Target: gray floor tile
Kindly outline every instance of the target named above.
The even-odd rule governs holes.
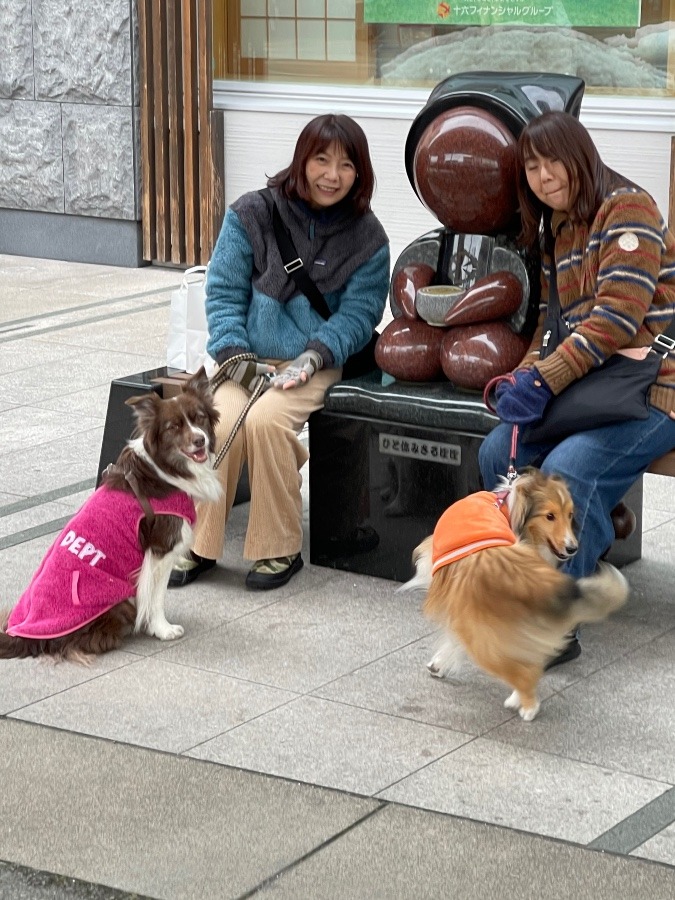
[[[79,391],[100,385],[109,384],[115,378],[143,370],[143,359],[132,352],[126,352],[107,350],[103,352],[83,347],[81,353],[68,362],[67,379],[64,383],[64,366],[58,361],[18,372],[11,372],[0,375],[0,395],[26,405],[66,393]]]
[[[292,699],[295,695],[271,688],[153,659],[143,659],[24,708],[14,715],[20,719],[169,752],[182,752]]]
[[[379,806],[375,802],[305,785],[287,783],[186,758],[155,753],[0,719],[0,772],[4,780],[0,800],[0,858],[163,900],[234,900],[350,827]],[[20,759],[22,777],[17,779],[14,763]]]
[[[643,486],[644,494],[644,505],[651,509],[670,511],[675,510],[675,489],[674,478],[661,475],[648,474],[644,476]]]
[[[89,416],[98,420],[102,425],[105,421],[110,393],[110,384],[105,384],[66,395],[52,397],[47,400],[35,402],[35,406],[44,409],[53,410],[70,415],[81,416]]]
[[[644,536],[645,545],[643,558],[625,567],[622,572],[628,579],[631,590],[627,605],[622,609],[620,615],[621,619],[641,621],[664,631],[675,626],[675,609],[673,585],[673,568],[675,560],[668,543],[675,538],[675,532],[666,533],[662,529],[671,529],[671,525],[665,525],[650,532]]]
[[[8,609],[14,606],[19,597],[30,581],[33,574],[56,536],[56,533],[52,533],[0,550],[0,565],[2,569],[2,590],[0,594],[0,609]]]
[[[651,509],[645,508],[643,511],[643,534],[659,527],[667,523],[672,523],[675,518],[675,510],[669,510]]]
[[[67,369],[69,361],[77,357],[81,351],[76,347],[67,348],[35,339],[24,338],[20,340],[4,341],[0,346],[0,374],[20,372],[35,368],[41,369],[46,364],[60,363]]]
[[[562,756],[526,750],[479,738],[381,793],[382,798],[584,844],[589,842],[669,788],[666,784],[569,760]],[[536,719],[534,724],[518,723],[523,730],[536,728]]]
[[[78,483],[94,477],[98,470],[101,444],[104,426],[100,425],[78,435],[76,441],[72,436],[51,440],[45,436],[45,442],[34,447],[16,449],[2,454],[2,486],[6,491],[26,497],[31,497],[66,485]],[[45,413],[57,417],[58,413]]]
[[[110,316],[91,322],[46,334],[41,337],[58,345],[77,346],[110,352],[123,350],[136,356],[151,355],[160,359],[156,365],[166,365],[166,337],[168,329],[169,307],[170,294],[156,294],[152,299],[155,305],[153,309],[144,310],[137,302],[132,305],[134,312],[121,316],[117,310],[111,310]],[[143,368],[131,369],[120,374],[130,374],[153,367],[148,365]],[[105,310],[92,311],[91,316],[105,316]],[[165,306],[156,306],[163,301]]]
[[[388,584],[376,579],[352,578],[340,572],[326,581],[325,570],[307,566],[285,587],[273,593],[292,590],[305,592],[279,601],[213,630],[211,634],[183,642],[162,655],[166,659],[300,692],[311,690],[416,639],[429,630],[410,597],[392,595]],[[320,589],[311,590],[313,580]]]
[[[468,663],[458,679],[438,679],[431,677],[426,667],[437,646],[437,637],[425,638],[379,659],[320,688],[314,692],[317,696],[426,723],[455,729],[461,732],[478,735],[514,717],[514,712],[504,708],[503,703],[509,692],[505,686],[486,676]],[[549,695],[551,691],[544,688],[541,696]]]
[[[675,824],[668,827],[633,851],[631,855],[667,864],[671,866],[675,866]]]
[[[458,747],[469,739],[468,735],[311,697],[304,697],[258,718],[191,751],[190,755],[217,762],[370,796]]]
[[[68,662],[55,662],[49,658],[2,660],[0,664],[0,716],[14,712],[20,716],[23,708],[51,696],[58,695],[76,685],[96,679],[106,673],[135,661],[135,657],[122,651],[116,651],[94,658],[89,666]]]
[[[23,448],[28,448],[70,436],[71,443],[76,444],[83,439],[79,436],[88,433],[92,428],[102,424],[101,418],[95,418],[73,414],[64,417],[63,413],[35,407],[27,407],[21,406],[4,412],[0,420],[0,456],[10,455]]]
[[[576,660],[546,672],[542,680],[542,685],[556,692],[572,684],[583,680],[595,672],[635,650],[667,631],[669,627],[669,618],[648,617],[646,621],[641,618],[642,609],[634,606],[629,598],[628,607],[601,623],[593,625],[583,625],[580,630],[582,653]],[[675,618],[671,623],[675,625]]]
[[[0,539],[11,536],[30,528],[37,527],[72,514],[80,506],[79,502],[76,506],[58,501],[53,501],[38,505],[10,515],[0,516]]]
[[[533,727],[518,727],[519,723],[509,722],[494,731],[492,737],[518,746],[559,755],[665,782],[675,783],[675,757],[673,753],[673,735],[675,731],[675,715],[670,699],[675,691],[675,672],[672,665],[675,654],[675,630],[650,643],[590,677],[547,700]]]
[[[261,896],[272,896],[278,900],[357,898],[372,900],[434,900],[444,897],[471,900],[537,900],[573,897],[577,900],[666,900],[675,894],[675,873],[659,866],[628,860],[449,816],[434,815],[390,805],[274,880],[261,891]]]

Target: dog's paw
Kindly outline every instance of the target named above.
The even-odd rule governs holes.
[[[163,641],[176,640],[184,635],[184,628],[179,625],[173,625],[168,622],[164,622],[151,627],[148,632],[150,636],[154,636]]]
[[[436,678],[443,678],[443,674],[435,657],[428,662],[426,667],[431,675]]]
[[[537,702],[535,705],[527,709],[522,707],[519,709],[519,713],[522,719],[528,722],[533,720],[536,716],[540,708],[540,704]]]
[[[504,701],[504,707],[516,710],[520,709],[520,698],[518,692],[514,690],[510,696]]]

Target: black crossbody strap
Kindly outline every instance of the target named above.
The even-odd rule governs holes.
[[[547,314],[554,317],[560,315],[560,306],[559,295],[557,285],[557,272],[555,256],[555,242],[550,222],[544,222],[544,238],[545,248],[550,258],[549,275],[549,292],[547,310]]]
[[[279,211],[270,190],[267,188],[260,191],[267,203],[271,204],[273,228],[284,267],[287,273],[307,298],[314,309],[326,320],[330,318],[331,313],[323,295],[311,278],[302,260],[299,256],[291,237],[284,225]]]

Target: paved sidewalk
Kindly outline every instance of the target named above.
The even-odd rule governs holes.
[[[185,637],[170,645],[140,636],[86,667],[35,660],[0,662],[0,898],[67,897],[238,898],[267,894],[291,898],[588,898],[665,900],[675,896],[675,711],[674,479],[646,476],[643,560],[624,569],[633,590],[627,608],[604,625],[583,630],[583,656],[545,676],[541,715],[528,725],[503,707],[506,689],[471,671],[459,684],[437,682],[425,672],[436,638],[415,597],[394,593],[396,583],[308,565],[286,587],[268,594],[245,591],[242,552],[247,506],[235,507],[221,566],[192,586],[168,594],[168,617],[185,625]],[[179,284],[182,272],[152,267],[130,270],[0,255],[0,280],[6,300],[0,311],[0,606],[15,603],[56,533],[93,488],[111,379],[163,365],[170,290]]]

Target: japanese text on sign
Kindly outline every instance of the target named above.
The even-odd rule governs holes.
[[[379,433],[379,449],[381,453],[457,466],[461,465],[461,446],[431,441],[391,434]]]

